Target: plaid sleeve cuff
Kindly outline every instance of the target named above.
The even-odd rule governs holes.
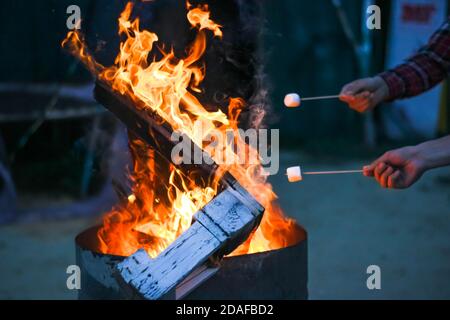
[[[405,84],[402,78],[396,74],[396,72],[392,70],[390,70],[382,73],[377,76],[379,76],[384,80],[388,87],[389,91],[389,95],[387,101],[391,101],[403,97],[405,93]]]

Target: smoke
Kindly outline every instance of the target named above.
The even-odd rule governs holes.
[[[265,27],[265,22],[262,1],[254,0],[235,0],[238,6],[240,29],[238,43],[243,42],[252,44],[248,47],[248,52],[243,53],[247,60],[248,68],[250,72],[249,95],[247,98],[249,113],[246,120],[248,126],[255,129],[266,128],[273,118],[272,106],[269,94],[270,90],[270,86],[268,78],[265,72],[265,64],[267,56],[265,52],[263,39]]]

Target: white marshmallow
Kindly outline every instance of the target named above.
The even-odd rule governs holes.
[[[284,103],[286,107],[290,107],[292,108],[299,107],[301,104],[301,99],[299,95],[295,93],[289,93],[291,94],[287,94],[284,99]]]
[[[128,196],[128,199],[129,203],[134,203],[136,200],[136,196],[133,194],[132,194]]]
[[[286,172],[288,177],[288,181],[291,182],[295,182],[302,181],[302,177],[301,168],[300,166],[297,166],[288,168]]]

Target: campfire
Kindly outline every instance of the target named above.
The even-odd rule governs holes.
[[[78,31],[70,31],[62,45],[79,58],[94,76],[110,86],[113,90],[130,98],[135,104],[136,108],[156,114],[173,128],[187,135],[199,146],[206,147],[204,141],[210,130],[232,130],[236,132],[235,139],[237,151],[227,144],[221,152],[235,158],[232,164],[221,165],[212,179],[200,185],[182,174],[172,165],[166,166],[160,165],[154,151],[136,137],[130,137],[129,143],[133,159],[133,167],[130,176],[133,186],[127,202],[116,207],[104,217],[102,227],[98,232],[99,252],[103,253],[126,256],[143,247],[151,257],[155,257],[191,226],[193,215],[204,206],[217,194],[219,176],[228,170],[265,208],[265,213],[259,227],[232,255],[248,254],[281,248],[297,243],[301,234],[294,220],[285,217],[276,201],[276,196],[260,164],[250,164],[242,160],[257,152],[246,144],[238,133],[239,117],[246,103],[238,97],[230,98],[227,115],[219,109],[213,112],[207,111],[195,96],[203,94],[199,86],[207,69],[201,62],[207,44],[208,32],[212,32],[214,37],[222,38],[222,30],[220,25],[211,20],[207,5],[196,7],[187,4],[187,20],[197,31],[196,38],[187,50],[188,54],[183,58],[176,57],[172,51],[166,52],[158,46],[160,58],[154,53],[158,38],[156,34],[140,28],[139,18],[132,19],[133,4],[129,2],[118,19],[119,33],[123,40],[113,66],[106,67],[97,62],[89,52],[82,34]],[[196,125],[199,120],[202,125],[201,133]],[[215,158],[215,150],[211,149],[210,157]]]

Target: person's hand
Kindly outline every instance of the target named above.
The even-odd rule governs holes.
[[[349,107],[359,112],[364,112],[372,110],[376,106],[387,99],[389,94],[389,88],[383,79],[376,75],[375,77],[356,80],[344,86],[341,91],[340,96],[340,100],[347,103]]]
[[[385,154],[376,160],[370,165],[364,167],[364,175],[374,177],[381,186],[385,188],[403,189],[409,187],[419,179],[427,169],[425,163],[426,162],[421,155],[417,147],[406,147],[386,152]]]

